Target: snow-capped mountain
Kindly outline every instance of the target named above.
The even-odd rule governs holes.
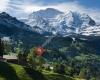
[[[94,27],[96,24],[94,20],[86,14],[82,14],[75,12],[70,11],[66,13],[58,16],[56,18],[56,23],[57,21],[56,26],[57,32],[58,32],[63,35],[76,34],[82,34],[85,32],[82,30],[86,29],[85,30],[90,27]]]
[[[50,33],[51,31],[52,33],[52,28],[50,24],[51,20],[52,22],[55,16],[56,17],[58,15],[63,14],[63,12],[61,12],[55,9],[51,8],[47,8],[46,10],[42,10],[35,12],[33,12],[33,13],[29,15],[27,19],[22,19],[20,20],[31,26],[33,29],[34,30],[42,34],[44,34],[46,32]]]
[[[48,32],[54,34],[59,34],[63,36],[65,36],[73,34],[88,35],[94,35],[96,36],[100,34],[100,27],[99,25],[97,26],[95,21],[88,15],[84,13],[80,13],[76,12],[68,11],[64,13],[65,12],[61,12],[55,9],[49,8],[45,9],[47,10],[42,10],[35,12],[33,12],[33,13],[29,15],[27,19],[23,19],[22,21],[29,25],[33,28],[33,30],[38,32],[42,34],[45,34],[43,33]]]
[[[40,10],[36,12],[34,12],[28,16],[30,17],[28,18],[32,18],[31,19],[35,17],[33,16],[39,16],[45,19],[48,19],[53,18],[60,14],[63,14],[63,12],[61,12],[55,9],[51,8],[47,8],[46,10]]]

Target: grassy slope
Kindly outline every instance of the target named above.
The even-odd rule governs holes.
[[[43,73],[37,72],[39,71],[31,70],[30,68],[26,68],[19,65],[12,64],[8,63],[0,62],[0,80],[74,80],[69,77],[61,75],[56,73],[52,73],[43,71]]]

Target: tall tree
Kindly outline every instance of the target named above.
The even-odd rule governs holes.
[[[3,57],[4,51],[3,42],[0,37],[0,57],[4,58]]]

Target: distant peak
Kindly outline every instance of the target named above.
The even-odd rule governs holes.
[[[29,16],[29,17],[38,16],[43,18],[47,18],[45,19],[49,18],[53,18],[57,16],[58,15],[62,14],[64,13],[56,9],[52,8],[46,8],[48,9],[41,10],[34,12],[30,15]]]
[[[57,9],[51,8],[46,8],[46,10],[55,10]]]
[[[52,12],[61,13],[59,14],[64,13],[58,10],[59,9],[52,8],[45,8],[47,9],[42,9],[38,11],[32,13],[41,12]]]
[[[66,14],[81,14],[79,13],[78,12],[69,10],[69,11],[66,12]]]
[[[8,13],[4,12],[0,13],[0,18],[12,18]]]
[[[0,15],[10,15],[5,12],[1,12]]]
[[[60,11],[54,8],[47,8],[44,10],[51,11],[49,10],[59,11],[60,13]]]

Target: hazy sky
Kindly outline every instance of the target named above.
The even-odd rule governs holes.
[[[0,0],[0,11],[3,12],[3,11],[7,12],[11,15],[19,18],[22,17],[26,16],[34,11],[37,11],[41,9],[52,8],[54,8],[64,12],[67,12],[68,10],[77,11],[82,13],[86,13],[88,14],[94,19],[98,21],[100,21],[100,0]]]

